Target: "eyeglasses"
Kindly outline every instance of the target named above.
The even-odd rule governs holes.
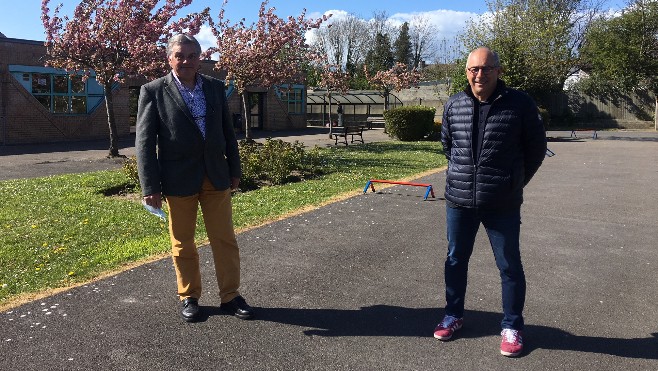
[[[485,75],[488,75],[495,69],[500,67],[494,66],[484,66],[482,67],[471,67],[466,69],[473,75],[477,75],[480,71]]]
[[[196,53],[192,53],[186,56],[184,54],[180,53],[175,53],[173,56],[173,58],[180,62],[182,62],[186,60],[186,59],[189,61],[199,60],[200,56]]]

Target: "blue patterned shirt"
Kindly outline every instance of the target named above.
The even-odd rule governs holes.
[[[177,87],[193,117],[204,138],[206,133],[205,117],[206,115],[206,102],[202,87],[203,82],[201,78],[197,73],[196,78],[196,83],[193,90],[189,89],[181,83],[176,73],[172,71]]]

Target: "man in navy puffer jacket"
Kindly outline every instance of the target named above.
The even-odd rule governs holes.
[[[451,97],[445,105],[442,126],[442,141],[448,162],[445,193],[448,248],[445,266],[446,299],[445,316],[435,329],[434,337],[447,341],[463,324],[464,306],[467,281],[468,264],[480,224],[485,226],[501,277],[503,310],[501,352],[505,356],[518,356],[523,350],[522,335],[524,324],[522,313],[525,299],[526,283],[520,256],[519,240],[521,219],[520,208],[523,201],[523,190],[543,162],[546,150],[545,131],[535,103],[526,93],[506,87],[500,77],[502,70],[497,54],[488,48],[477,48],[469,54],[465,71],[470,85],[463,91]]]

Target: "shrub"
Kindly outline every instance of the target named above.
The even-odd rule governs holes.
[[[240,182],[240,188],[245,189],[254,189],[258,187],[258,181],[264,164],[259,160],[259,150],[260,144],[254,141],[243,140],[239,142],[239,150],[242,166],[242,176]]]
[[[409,106],[390,109],[384,112],[385,126],[389,135],[402,141],[417,141],[422,139],[431,133],[434,123],[434,117],[436,110],[434,107],[420,106]]]
[[[275,185],[299,180],[321,174],[323,166],[319,147],[306,151],[302,142],[297,141],[290,143],[277,139],[267,138],[263,144],[252,141],[243,140],[239,142],[239,150],[242,166],[242,176],[239,187],[243,190],[251,190],[256,189],[263,185]],[[139,182],[136,157],[132,156],[124,161],[122,169],[130,181],[138,188]]]
[[[539,113],[543,122],[544,128],[547,129],[550,125],[551,117],[550,113],[548,109],[542,107],[538,107]]]
[[[136,156],[131,156],[125,160],[122,166],[122,170],[126,176],[129,180],[134,186],[139,187],[140,185],[138,174],[138,170],[137,165]]]
[[[432,141],[440,141],[441,137],[441,130],[442,126],[440,121],[434,121],[432,128],[429,134],[426,139]]]
[[[303,143],[297,141],[293,143],[285,142],[279,139],[267,138],[263,144],[244,140],[239,142],[239,148],[242,165],[241,189],[246,190],[255,189],[264,185],[274,185],[287,183],[320,174],[322,169],[321,158],[318,147],[309,151],[305,150]]]

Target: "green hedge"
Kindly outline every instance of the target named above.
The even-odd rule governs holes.
[[[550,113],[548,109],[542,107],[538,107],[539,113],[542,119],[545,129],[549,129],[548,128],[550,125],[551,117]]]
[[[319,153],[319,148],[305,149],[304,143],[297,141],[291,143],[278,139],[267,138],[263,143],[246,140],[239,141],[239,152],[242,168],[242,176],[240,182],[240,190],[245,191],[257,189],[263,186],[284,184],[314,177],[321,174],[325,166]],[[139,181],[136,157],[132,156],[123,163],[123,171],[135,187],[139,187]]]
[[[254,141],[243,140],[239,142],[239,149],[242,166],[242,176],[239,188],[244,191],[256,189],[266,185],[278,185],[298,181],[305,178],[311,178],[322,173],[323,165],[318,148],[306,149],[303,143],[299,141],[291,143],[278,139],[267,138],[262,144]]]
[[[390,136],[398,139],[402,141],[417,141],[426,138],[432,132],[434,123],[434,118],[436,110],[434,107],[420,106],[408,106],[390,109],[384,112],[385,125],[386,129]]]

